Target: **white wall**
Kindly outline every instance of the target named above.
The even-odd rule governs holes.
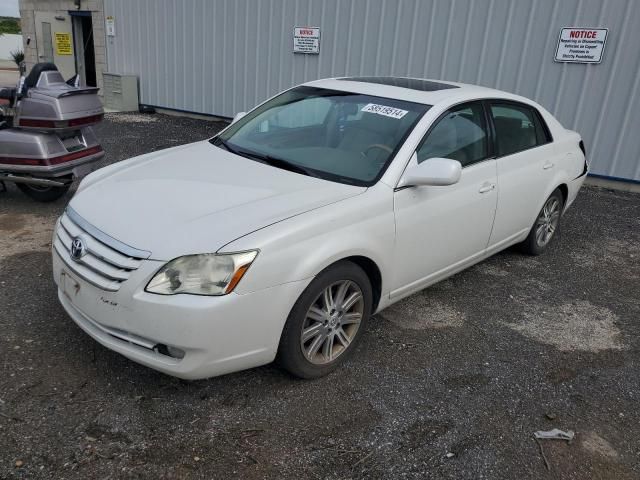
[[[17,50],[23,51],[23,42],[21,34],[5,34],[0,37],[0,59],[4,60],[7,59],[12,59],[10,52],[19,51]]]

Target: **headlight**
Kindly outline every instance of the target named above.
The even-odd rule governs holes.
[[[246,272],[257,255],[257,250],[244,252],[225,254],[206,254],[190,255],[177,258],[169,262],[158,271],[148,284],[145,290],[152,293],[169,295],[182,293],[200,295],[223,295],[231,293]]]

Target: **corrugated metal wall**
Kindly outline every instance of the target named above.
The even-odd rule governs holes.
[[[114,15],[117,36],[107,40],[109,70],[121,73],[132,73],[140,75],[141,103],[226,116],[248,108],[291,85],[318,78],[347,75],[390,75],[424,77],[473,83],[499,88],[532,98],[551,110],[565,126],[583,134],[595,174],[640,180],[640,41],[640,0],[189,0],[105,0],[105,15]],[[572,26],[609,28],[603,62],[598,65],[562,64],[553,62],[559,29]],[[320,55],[292,54],[292,32],[295,25],[321,27]]]

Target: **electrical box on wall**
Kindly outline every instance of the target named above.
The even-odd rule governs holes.
[[[105,108],[117,111],[137,111],[139,107],[138,88],[138,78],[134,75],[127,75],[105,72],[103,74],[103,95]]]

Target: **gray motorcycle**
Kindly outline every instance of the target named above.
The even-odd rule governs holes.
[[[0,186],[4,188],[4,182],[13,182],[23,192],[35,200],[45,202],[54,201],[66,193],[74,179],[83,177],[94,169],[97,163],[105,154],[90,126],[103,120],[104,111],[97,93],[99,88],[80,86],[77,75],[66,83],[54,63],[40,63],[35,65],[26,77],[21,66],[21,77],[17,88],[0,87],[0,99],[5,100],[0,107]]]

